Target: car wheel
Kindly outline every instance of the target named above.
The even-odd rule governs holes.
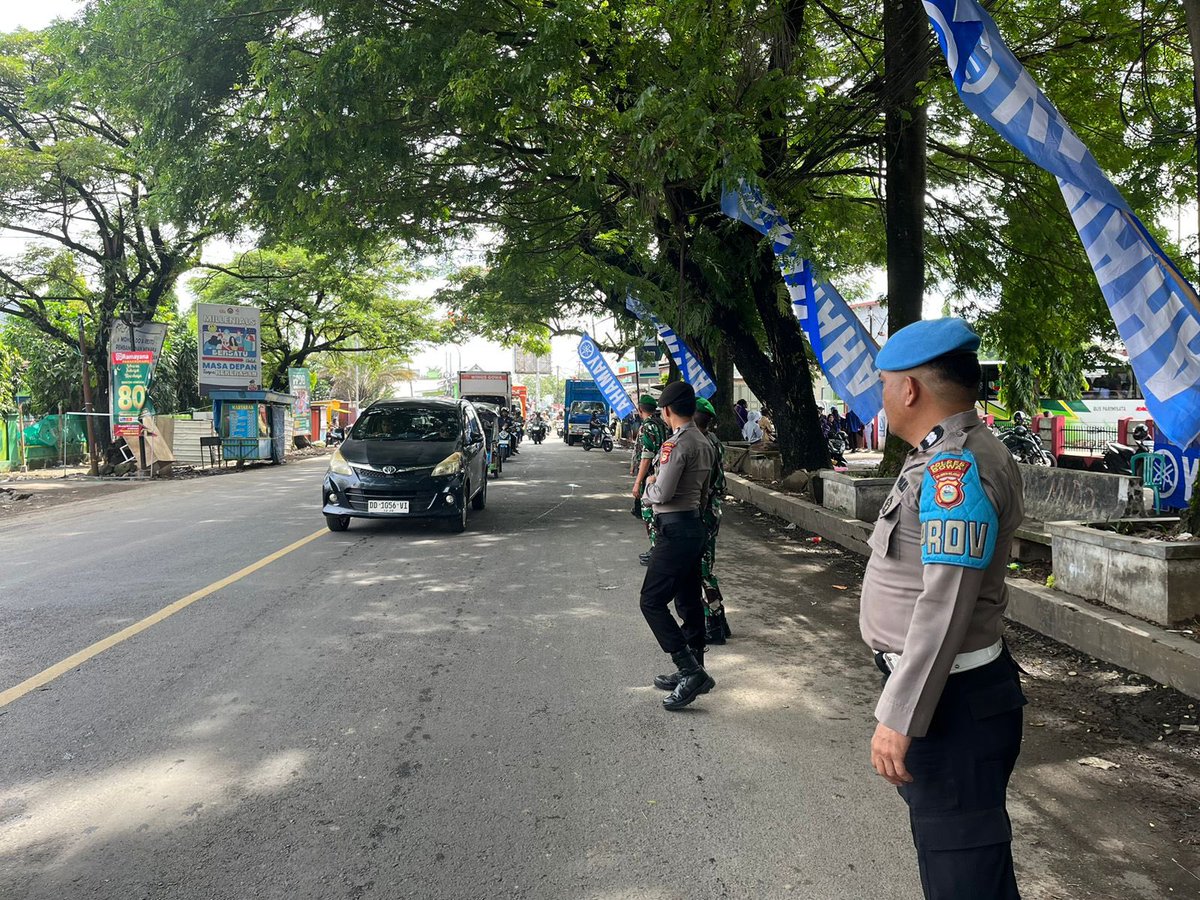
[[[451,520],[449,524],[449,529],[451,533],[460,534],[466,530],[468,518],[468,503],[467,498],[469,494],[469,484],[464,489],[463,499],[461,509],[458,516]]]
[[[483,480],[482,488],[472,499],[471,503],[474,510],[483,510],[486,504],[488,485],[486,477]]]
[[[332,532],[342,532],[347,531],[350,525],[350,517],[343,515],[334,515],[326,514],[325,517],[328,529]]]

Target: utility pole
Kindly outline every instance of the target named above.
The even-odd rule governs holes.
[[[77,318],[79,346],[81,355],[84,408],[89,449],[90,465],[89,473],[92,477],[98,475],[97,447],[93,421],[93,403],[90,382],[87,348],[84,331],[84,316],[80,313]]]

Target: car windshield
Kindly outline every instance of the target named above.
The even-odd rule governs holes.
[[[350,438],[357,440],[437,441],[452,441],[458,438],[461,430],[456,410],[444,408],[403,406],[405,407],[385,407],[367,410],[355,425]]]
[[[572,414],[575,415],[583,414],[589,416],[599,413],[603,417],[605,406],[602,402],[594,401],[577,401],[572,404]]]

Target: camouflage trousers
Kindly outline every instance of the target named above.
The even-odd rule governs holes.
[[[655,546],[657,534],[654,524],[654,515],[652,507],[644,502],[641,508],[641,513],[649,540],[651,548]]]
[[[720,513],[719,508],[714,513],[706,513],[704,517],[706,528],[706,541],[701,563],[701,571],[704,601],[706,616],[723,612],[723,603],[718,580],[714,572],[717,541],[720,527]]]

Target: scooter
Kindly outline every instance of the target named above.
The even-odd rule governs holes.
[[[1105,471],[1110,473],[1127,475],[1142,474],[1133,472],[1132,459],[1135,454],[1147,452],[1153,452],[1153,442],[1146,426],[1138,424],[1130,434],[1135,442],[1132,446],[1115,442],[1107,442],[1103,457]]]
[[[546,437],[546,428],[545,423],[534,423],[530,430],[530,435],[535,445],[540,445]]]
[[[611,435],[605,426],[584,435],[582,439],[582,446],[585,451],[590,451],[593,447],[600,446],[607,453],[613,450],[613,440]]]
[[[831,433],[828,438],[828,451],[832,462],[841,467],[848,467],[848,463],[845,457],[845,453],[849,446],[849,440],[848,436],[844,431],[838,430]]]
[[[511,456],[511,434],[507,429],[503,429],[498,433],[497,440],[497,450],[499,457],[501,466]]]
[[[342,443],[345,439],[345,429],[341,427],[336,427],[329,430],[326,437],[325,442],[325,447],[336,447]]]
[[[1057,462],[1052,454],[1044,448],[1038,435],[1024,424],[1019,424],[1003,430],[1000,435],[1001,440],[1017,462],[1038,466],[1052,467],[1056,466]]]

